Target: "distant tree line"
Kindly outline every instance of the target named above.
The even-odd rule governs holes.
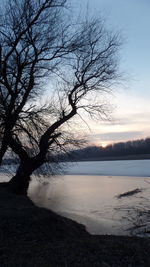
[[[133,141],[121,142],[113,144],[111,144],[105,147],[99,146],[88,146],[80,149],[72,150],[71,151],[67,153],[54,155],[51,159],[49,155],[49,161],[53,161],[55,156],[59,161],[69,161],[88,160],[92,160],[111,159],[115,158],[133,156],[133,158],[139,158],[143,158],[143,154],[144,155],[150,156],[150,138],[146,138],[146,139],[135,140]],[[18,162],[18,158],[16,157],[7,156],[3,161],[3,164],[17,164]]]
[[[146,138],[146,139],[135,140],[133,141],[121,142],[109,145],[105,147],[91,146],[86,147],[81,149],[70,151],[72,152],[68,153],[68,159],[73,160],[78,160],[95,159],[108,158],[115,157],[119,157],[135,155],[140,155],[138,156],[146,155],[150,154],[150,138]],[[63,160],[67,160],[67,157],[62,155],[61,156]]]

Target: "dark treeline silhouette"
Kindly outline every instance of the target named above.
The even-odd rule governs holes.
[[[97,146],[90,146],[80,149],[71,151],[68,155],[68,157],[61,155],[63,161],[64,160],[87,160],[109,158],[115,158],[131,156],[140,156],[137,158],[144,158],[141,156],[146,155],[150,155],[150,138],[146,138],[146,139],[135,140],[133,141],[121,142],[109,145],[105,147]]]
[[[55,156],[59,161],[70,161],[95,160],[116,159],[123,158],[135,159],[146,158],[150,158],[150,138],[146,138],[146,139],[135,140],[133,141],[121,142],[113,144],[111,144],[105,147],[99,146],[89,146],[79,149],[73,150],[67,153],[63,154],[55,154],[53,158],[53,160]],[[3,164],[18,164],[18,158],[9,156],[3,160]],[[49,162],[53,161],[49,155]]]

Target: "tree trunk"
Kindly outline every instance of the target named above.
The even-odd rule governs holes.
[[[2,164],[3,156],[4,156],[7,149],[7,142],[4,141],[6,140],[3,140],[0,151],[0,166]]]
[[[8,187],[9,191],[11,191],[13,193],[20,195],[27,195],[27,193],[30,181],[30,175],[32,174],[27,171],[24,171],[21,165],[20,165],[15,176],[13,176],[13,177],[8,183]]]
[[[30,177],[34,171],[42,165],[45,161],[45,156],[46,152],[44,150],[44,153],[40,153],[36,156],[32,158],[29,158],[29,156],[26,160],[22,161],[18,169],[17,170],[16,174],[8,183],[8,189],[12,192],[19,195],[27,195],[27,193],[29,185],[31,179]]]

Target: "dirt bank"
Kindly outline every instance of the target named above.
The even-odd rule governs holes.
[[[111,266],[117,267],[118,266],[137,266],[150,266],[150,239],[146,239],[133,237],[101,236],[93,236],[88,233],[83,226],[69,219],[60,216],[46,209],[37,207],[33,203],[29,198],[21,196],[16,196],[7,192],[2,188],[0,188],[0,266],[5,267],[27,267],[65,267],[80,266],[87,267],[100,266],[104,267]]]

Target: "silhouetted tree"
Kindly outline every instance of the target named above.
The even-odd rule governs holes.
[[[94,19],[72,24],[67,22],[65,12],[66,0],[9,0],[7,6],[1,10],[0,39],[1,48],[0,63],[0,133],[1,139],[0,162],[9,147],[20,158],[20,164],[15,175],[8,184],[9,188],[17,194],[26,194],[32,173],[46,162],[49,158],[53,159],[53,153],[63,149],[69,145],[79,144],[69,133],[67,126],[68,120],[72,126],[74,116],[80,115],[80,110],[84,110],[92,116],[96,114],[102,117],[106,115],[108,107],[101,103],[98,97],[110,92],[110,86],[118,77],[118,48],[120,45],[118,36],[109,32],[104,28],[103,23]],[[53,97],[51,92],[49,97],[45,89],[48,86],[54,89],[55,93]],[[44,104],[40,100],[43,95],[45,100]]]

